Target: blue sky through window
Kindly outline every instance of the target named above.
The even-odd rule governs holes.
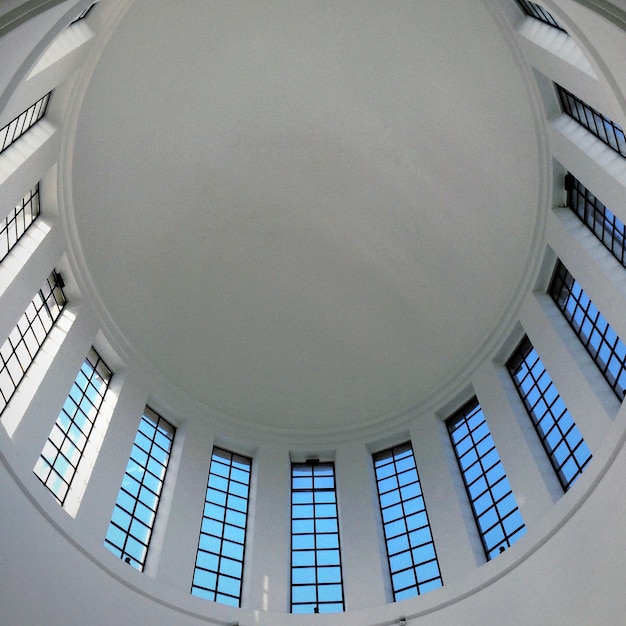
[[[507,366],[525,407],[564,490],[567,491],[580,475],[591,459],[591,453],[552,381],[538,354],[526,336],[509,360]]]
[[[447,420],[449,433],[487,558],[491,559],[515,543],[527,531],[483,413],[477,399],[473,398]]]
[[[47,487],[60,503],[64,503],[76,473],[102,405],[112,374],[97,352],[92,348],[80,369],[33,471]]]
[[[556,304],[607,381],[620,401],[622,401],[626,390],[626,346],[578,283],[563,264],[559,261],[549,288],[549,292]]]
[[[318,613],[340,612],[344,610],[340,547],[334,468],[334,463],[307,462],[292,464],[292,555],[291,578],[291,613]]]
[[[170,423],[150,409],[146,407],[139,426],[105,539],[105,546],[115,554],[137,569],[142,570],[145,562],[174,438],[175,430]]]
[[[240,606],[244,559],[251,470],[251,459],[219,448],[214,448],[212,457],[191,593],[197,596],[236,607]]]
[[[430,591],[443,585],[418,474],[411,445],[406,443],[374,455],[374,465],[394,598],[397,601]]]

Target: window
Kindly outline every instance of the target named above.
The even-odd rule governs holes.
[[[626,347],[609,324],[564,265],[558,261],[548,292],[609,384],[620,401],[623,399],[626,388]]]
[[[66,303],[65,296],[62,289],[64,285],[62,277],[54,270],[48,277],[41,288],[37,293],[16,325],[0,348],[0,414],[3,412],[61,313]]]
[[[70,26],[86,18],[98,2],[94,2],[86,8],[69,24]]]
[[[237,607],[240,606],[248,506],[251,471],[251,459],[215,447],[212,457],[191,593],[200,597]]]
[[[580,475],[592,456],[590,451],[576,425],[570,415],[547,371],[527,336],[522,341],[507,363],[507,367],[520,396],[564,490],[567,491]]]
[[[622,265],[626,268],[626,226],[585,187],[573,175],[568,173],[565,178],[565,188],[567,192],[567,205],[596,237],[613,255]]]
[[[0,223],[0,262],[4,259],[26,231],[40,214],[39,183],[26,194],[22,200]]]
[[[410,443],[406,443],[376,454],[373,458],[387,551],[390,572],[395,601],[415,596],[439,587],[443,584],[441,576],[412,448]]]
[[[44,447],[34,470],[37,476],[63,506],[100,410],[112,374],[110,370],[95,350],[92,347],[82,366]]]
[[[316,613],[339,612],[344,610],[337,505],[335,486],[334,463],[310,461],[306,463],[292,463],[292,556],[291,579],[291,613]]]
[[[564,28],[560,24],[547,10],[533,2],[526,0],[517,0],[523,11],[528,15],[543,22],[564,32],[566,32]]]
[[[563,111],[578,122],[607,145],[623,156],[626,156],[626,137],[622,128],[559,85],[556,85],[557,91],[559,95]]]
[[[447,427],[472,508],[479,533],[487,559],[491,559],[515,543],[525,532],[525,526],[481,408],[476,396],[447,420]]]
[[[45,115],[51,92],[44,96],[4,127],[0,131],[0,154],[4,151],[20,137],[40,120]]]
[[[105,539],[105,546],[127,563],[139,570],[143,570],[169,459],[176,428],[146,406],[138,429]]]

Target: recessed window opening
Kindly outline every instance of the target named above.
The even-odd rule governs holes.
[[[0,262],[4,259],[40,214],[39,182],[37,185],[26,194],[22,200],[4,219],[0,224]]]
[[[617,334],[560,260],[557,264],[549,287],[548,292],[567,321],[620,401],[623,400],[626,387],[626,347]]]
[[[327,613],[344,611],[338,519],[334,466],[333,462],[319,462],[312,460],[305,463],[292,463],[292,555],[291,578],[291,613]]]
[[[587,129],[608,146],[623,156],[626,156],[626,137],[622,128],[612,121],[587,104],[579,98],[557,84],[556,86],[562,106],[563,111]]]
[[[540,21],[564,32],[567,32],[563,26],[545,9],[535,3],[528,0],[516,0],[524,12],[528,15]]]
[[[240,606],[243,569],[252,459],[215,447],[212,456],[191,593],[197,596],[236,607]]]
[[[146,407],[140,422],[105,539],[105,546],[131,566],[141,571],[144,567],[150,541],[176,429],[150,408]]]
[[[422,491],[411,444],[409,442],[375,454],[373,458],[393,592],[395,601],[415,596],[439,587],[443,584]]]
[[[567,491],[582,473],[592,457],[591,453],[541,360],[527,336],[524,338],[507,363],[507,367],[522,401],[554,469],[564,491]]]
[[[60,274],[53,270],[28,306],[16,325],[0,348],[0,414],[3,412],[58,319],[66,303],[66,299],[62,289],[64,284]]]
[[[0,130],[0,154],[4,151],[38,122],[43,118],[46,112],[51,93],[49,92]]]
[[[111,371],[92,346],[79,372],[45,445],[34,469],[35,474],[58,500],[62,506],[65,502],[101,408],[112,375]]]
[[[568,173],[565,178],[565,188],[567,192],[567,204],[572,211],[626,269],[626,226],[580,182],[572,174]]]
[[[69,25],[70,26],[86,18],[98,2],[94,2],[89,6],[82,11]]]
[[[463,479],[486,556],[489,561],[515,543],[526,531],[524,523],[513,493],[478,400],[474,397],[449,418],[446,422],[452,444]]]

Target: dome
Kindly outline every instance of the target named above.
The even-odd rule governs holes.
[[[618,2],[484,0],[441,3],[272,0],[266,3],[140,0],[14,2],[0,10],[0,54],[8,61],[0,72],[0,199],[9,212],[0,235],[0,351],[0,448],[5,506],[1,554],[9,575],[0,596],[8,624],[134,623],[373,626],[422,623],[615,624],[621,620],[620,520],[626,385],[625,267],[626,152],[623,62],[626,45],[626,9]]]

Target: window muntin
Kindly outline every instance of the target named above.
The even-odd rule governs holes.
[[[291,577],[291,613],[319,613],[342,612],[344,608],[337,504],[335,484],[334,466],[332,462],[292,463],[292,554]]]
[[[0,154],[4,151],[20,137],[39,121],[45,115],[51,93],[51,91],[39,100],[1,129],[0,130]]]
[[[578,122],[603,142],[621,155],[626,157],[626,137],[622,128],[577,97],[559,85],[556,85],[563,111]]]
[[[624,393],[626,389],[626,347],[617,334],[560,260],[559,260],[549,287],[548,292],[620,401],[624,398]]]
[[[0,223],[0,262],[4,259],[40,214],[39,182],[37,185],[26,194],[22,200]]]
[[[175,434],[175,428],[147,406],[141,419],[105,539],[105,546],[136,569],[143,570]]]
[[[512,545],[526,532],[526,528],[478,400],[475,396],[446,421],[451,441],[464,482],[487,559],[491,559]]]
[[[86,18],[98,2],[94,2],[82,11],[81,12],[69,25],[70,26]]]
[[[191,593],[197,596],[236,607],[240,607],[244,557],[251,472],[251,459],[219,448],[214,448],[212,456]]]
[[[393,592],[395,601],[415,596],[439,587],[443,584],[411,443],[406,443],[375,454],[373,458]]]
[[[528,0],[516,0],[526,14],[564,32],[567,32],[563,26],[545,9],[535,3]]]
[[[579,181],[573,175],[568,173],[565,179],[565,186],[567,193],[567,203],[569,208],[625,268],[626,266],[626,226]]]
[[[580,432],[567,409],[539,356],[528,338],[524,338],[507,363],[507,367],[524,405],[564,490],[566,492],[582,473],[592,457],[591,453]]]
[[[98,416],[112,375],[111,371],[95,350],[91,348],[80,370],[37,462],[34,468],[34,473],[62,505],[64,504]]]
[[[61,313],[66,303],[65,296],[62,289],[64,285],[62,277],[54,270],[48,277],[23,314],[5,342],[0,347],[0,414],[3,412],[36,356]]]

